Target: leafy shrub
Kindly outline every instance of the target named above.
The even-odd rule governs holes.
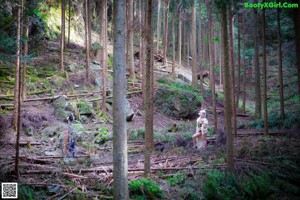
[[[161,190],[155,181],[148,179],[143,178],[143,179],[136,180],[129,182],[129,187],[130,197],[134,199],[144,200],[145,199],[161,199],[163,191]]]
[[[168,182],[169,181],[171,186],[179,185],[184,182],[185,178],[186,180],[186,175],[182,174],[176,174],[175,176],[171,177],[168,178]]]
[[[109,132],[108,133],[108,128],[104,127],[103,127],[99,130],[101,131],[98,131],[95,133],[97,138],[96,137],[96,142],[100,144],[103,144],[109,140],[108,134]]]
[[[289,129],[295,126],[298,127],[300,126],[300,110],[296,110],[295,112],[290,111],[286,111],[284,120],[281,120],[280,115],[280,113],[278,112],[270,114],[268,118],[268,125],[270,129],[278,129],[282,128]],[[260,120],[253,121],[248,123],[248,125],[254,127],[258,129],[262,129],[264,126],[264,120],[262,119],[258,119]]]

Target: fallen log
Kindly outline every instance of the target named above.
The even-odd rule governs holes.
[[[41,145],[41,143],[37,142],[32,142],[28,141],[26,142],[19,142],[19,145],[22,146],[29,145],[27,146],[32,145]],[[17,143],[9,142],[11,143],[6,143],[9,145],[14,145]]]
[[[125,94],[128,95],[142,93],[142,90],[137,90],[139,91],[129,92]],[[103,100],[102,96],[101,98],[94,99],[88,100],[86,101],[90,102]],[[114,96],[110,96],[106,97],[106,99],[109,99],[113,97]]]

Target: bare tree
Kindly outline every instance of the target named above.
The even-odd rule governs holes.
[[[241,46],[241,39],[240,35],[241,31],[241,27],[240,18],[238,14],[238,21],[237,19],[238,27],[238,54],[237,52],[238,60],[238,68],[237,72],[238,76],[237,88],[236,101],[236,107],[237,111],[239,107],[239,103],[240,87],[240,81],[241,77],[240,79],[241,63],[241,58],[240,54]]]
[[[179,19],[178,26],[178,51],[177,49],[178,53],[177,51],[178,55],[178,63],[180,69],[181,67],[181,55],[182,51],[181,53],[182,49],[181,50],[182,42],[181,44],[182,40],[182,21],[181,6],[179,6],[178,9],[178,21]]]
[[[85,14],[86,12],[85,20],[85,37],[86,53],[86,83],[89,84],[90,84],[90,52],[90,45],[89,28],[89,18],[90,20],[89,13],[89,7],[90,0],[85,0]]]
[[[278,71],[280,87],[280,117],[282,121],[284,118],[284,96],[283,89],[284,91],[283,84],[283,80],[282,63],[282,58],[281,43],[282,45],[281,38],[281,33],[280,16],[280,10],[278,7],[277,12],[277,22],[278,28],[277,28],[278,46]]]
[[[175,11],[173,11],[172,16],[172,77],[174,81],[175,79],[175,55],[176,57],[175,52],[176,54],[175,49]]]
[[[13,126],[15,129],[17,133],[16,140],[16,146],[15,167],[15,174],[18,179],[19,177],[18,163],[19,159],[19,141],[20,137],[21,119],[20,114],[21,116],[21,85],[20,87],[21,73],[20,69],[21,67],[20,60],[21,52],[20,54],[21,48],[21,21],[22,9],[23,1],[21,0],[19,2],[18,8],[17,25],[17,46],[16,57],[17,55],[16,64],[15,85],[14,97],[14,101],[13,122]]]
[[[191,30],[192,38],[191,46],[192,54],[192,84],[195,88],[198,84],[197,73],[197,58],[196,39],[196,28],[197,30],[196,21],[196,1],[194,0],[194,6],[192,8],[192,26]]]
[[[169,0],[164,0],[164,25],[165,23],[164,29],[163,46],[164,44],[163,57],[163,65],[166,65],[167,61],[167,57],[168,41],[168,16],[169,4]]]
[[[210,80],[212,92],[212,99],[213,109],[214,123],[214,127],[216,131],[217,129],[217,118],[216,107],[215,88],[214,73],[215,61],[214,56],[215,58],[215,54],[213,46],[214,45],[213,36],[213,30],[212,15],[212,11],[211,4],[208,4],[207,7],[208,18],[209,38],[209,46],[210,64]]]
[[[128,0],[128,34],[128,61],[130,72],[130,79],[133,80],[135,79],[134,63],[133,56],[133,22],[133,0]]]
[[[126,200],[129,198],[128,189],[128,169],[127,146],[126,119],[125,110],[124,106],[126,95],[126,56],[125,52],[126,48],[125,43],[125,0],[119,0],[117,1],[113,1],[113,11],[114,9],[113,24],[114,43],[113,52],[113,118],[113,177],[114,199],[122,200]]]
[[[262,33],[262,37],[263,55],[263,95],[264,93],[263,98],[264,120],[264,130],[266,135],[268,135],[268,118],[267,101],[267,70],[266,63],[267,59],[266,48],[266,36],[265,38],[266,32],[266,26],[265,13],[265,9],[263,9],[262,12],[262,24],[263,28]]]
[[[68,45],[70,42],[70,29],[71,15],[71,0],[69,0],[68,3]]]
[[[21,85],[22,100],[26,100],[26,80],[27,62],[28,47],[29,33],[29,26],[30,24],[28,12],[26,13],[25,14],[25,33],[24,38],[25,36],[24,51],[24,63],[23,65]],[[25,8],[28,9],[29,9],[29,0],[26,4],[26,0],[25,3]]]
[[[254,60],[255,78],[255,117],[260,119],[261,117],[261,90],[260,77],[259,58],[259,53],[258,28],[258,16],[257,9],[253,9],[254,15],[254,39]],[[255,3],[257,3],[257,0],[255,0]]]
[[[64,48],[65,40],[64,42],[65,38],[65,0],[62,0],[61,17],[61,39],[60,44],[61,42],[61,47],[60,58],[61,56],[60,63],[60,71],[63,72],[64,72],[64,50],[65,46]]]
[[[160,36],[161,26],[160,17],[161,13],[160,15],[161,4],[161,0],[158,0],[158,11],[157,26],[157,38],[156,43],[157,47],[156,48],[156,52],[159,53],[159,46]]]
[[[243,34],[242,39],[242,46],[243,46],[242,48],[243,62],[242,61],[243,65],[243,104],[242,109],[244,112],[245,114],[246,108],[246,83],[247,79],[246,74],[246,64],[245,47],[245,17],[243,13],[242,18],[242,25],[243,23],[242,27],[243,31],[242,36]]]
[[[236,113],[235,94],[235,72],[234,74],[235,68],[234,49],[234,43],[233,30],[233,26],[232,19],[233,21],[232,12],[232,4],[231,0],[229,0],[228,7],[228,12],[229,28],[229,32],[230,50],[230,68],[232,80],[231,81],[232,86],[231,84],[232,106],[232,118],[233,132],[235,137],[237,137],[237,126]]]
[[[102,45],[101,54],[101,65],[103,69],[102,76],[102,82],[103,80],[102,89],[102,93],[103,97],[102,104],[102,113],[106,113],[106,81],[108,72],[107,65],[107,0],[101,0],[102,4],[101,9],[102,7],[101,18],[101,47]]]
[[[202,51],[203,53],[202,42],[203,44],[202,37],[202,28],[201,11],[201,2],[199,2],[199,13],[198,11],[199,15],[199,19],[198,21],[199,25],[198,38],[198,59],[200,74],[200,88],[202,98],[204,95],[203,78],[203,69],[202,65],[203,61],[202,58],[203,60]]]
[[[145,81],[146,79],[145,86],[146,90],[145,107],[145,117],[146,115],[145,124],[145,177],[150,177],[151,170],[150,169],[150,155],[154,148],[153,127],[153,16],[152,18],[153,12],[152,8],[153,4],[153,0],[147,0],[146,26],[147,32],[147,36],[146,59],[146,76]]]
[[[231,87],[231,83],[230,83],[232,78],[231,76],[229,64],[229,53],[228,48],[229,50],[228,39],[228,35],[227,16],[226,5],[223,6],[225,7],[221,8],[220,8],[222,31],[222,44],[224,60],[224,74],[223,78],[224,82],[224,86],[225,90],[224,90],[225,112],[225,126],[227,138],[227,169],[232,172],[234,168],[233,151],[233,146],[232,125],[232,102]]]

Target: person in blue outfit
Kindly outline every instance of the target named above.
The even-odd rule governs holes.
[[[72,124],[74,120],[74,118],[73,114],[69,114],[67,117],[68,129],[66,133],[64,135],[64,139],[63,143],[64,143],[63,149],[64,161],[68,161],[69,159],[67,158],[70,158],[70,160],[74,160],[75,154],[75,132],[74,132]]]

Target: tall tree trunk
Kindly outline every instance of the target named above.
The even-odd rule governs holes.
[[[278,43],[278,71],[280,86],[280,117],[282,121],[284,118],[284,98],[283,89],[284,91],[283,84],[283,80],[282,63],[282,59],[281,42],[281,34],[280,17],[280,10],[278,7],[277,12],[277,23],[278,27],[277,31]]]
[[[245,17],[243,13],[242,18],[242,22],[243,26],[242,24],[243,29],[242,44],[243,48],[242,46],[243,63],[242,61],[243,65],[243,102],[242,109],[245,114],[246,110],[246,83],[247,79],[246,74],[246,62],[245,45]]]
[[[129,36],[128,47],[128,59],[129,63],[128,63],[130,67],[130,78],[128,79],[134,80],[135,78],[134,64],[133,51],[133,18],[133,0],[129,0],[128,3],[128,14],[129,20],[128,32]]]
[[[186,65],[187,60],[186,59],[187,55],[186,57],[186,50],[187,52],[186,47],[186,43],[185,41],[187,37],[186,34],[186,22],[185,24],[184,20],[181,21],[183,21],[182,30],[182,53],[183,63],[184,61]]]
[[[266,63],[267,65],[266,44],[266,39],[265,35],[266,31],[266,26],[265,13],[265,9],[263,9],[262,12],[262,24],[263,28],[262,33],[262,37],[263,55],[263,95],[264,93],[263,98],[264,120],[264,130],[266,135],[268,135],[268,119],[267,102],[267,70]],[[264,0],[262,1],[265,2]]]
[[[215,89],[214,73],[215,61],[215,54],[214,50],[213,31],[212,14],[212,10],[211,6],[213,5],[207,5],[208,22],[209,34],[209,46],[210,64],[210,80],[212,92],[212,101],[213,107],[214,125],[214,129],[217,130],[217,117],[216,108]]]
[[[60,71],[63,72],[64,72],[64,46],[65,42],[64,44],[65,34],[65,0],[62,0],[62,4],[61,13],[62,17],[61,18],[61,39],[60,44],[61,42],[61,47],[60,58],[61,56],[60,63]]]
[[[223,65],[224,67],[223,62],[222,47],[220,46],[222,46],[220,42],[219,45],[219,52],[220,50],[219,57],[219,64],[220,68],[219,75],[219,82],[221,87],[222,83],[222,79],[223,75],[222,77],[223,69]],[[219,38],[222,38],[222,34],[220,30]]]
[[[199,2],[199,18],[198,23],[199,23],[198,40],[198,59],[200,74],[200,86],[201,96],[204,97],[204,93],[203,80],[202,74],[203,76],[203,69],[202,64],[203,62],[202,58],[203,60],[202,51],[203,53],[202,45],[203,41],[202,40],[202,28],[201,11],[201,2]]]
[[[69,0],[68,3],[68,10],[69,8],[68,13],[68,45],[70,42],[70,28],[71,14],[71,0]]]
[[[139,68],[138,72],[141,77],[142,75],[143,67],[142,63],[142,59],[144,59],[143,55],[142,55],[144,47],[143,46],[143,21],[144,21],[142,16],[144,15],[142,15],[143,11],[142,13],[143,7],[143,0],[139,0],[139,2],[138,7],[139,5],[138,12],[139,28]]]
[[[260,119],[261,117],[261,91],[260,77],[259,58],[259,53],[258,28],[258,16],[257,9],[253,9],[254,13],[254,59],[255,77],[255,117],[256,119]],[[257,0],[254,2],[257,3]]]
[[[229,0],[228,9],[229,30],[230,40],[230,68],[232,80],[231,83],[231,92],[232,98],[231,96],[232,102],[232,117],[233,133],[236,138],[237,136],[237,125],[236,114],[235,95],[235,72],[234,74],[235,68],[234,50],[234,46],[233,29],[233,25],[232,20],[233,22],[232,11],[232,7],[231,0]]]
[[[120,0],[116,1],[113,1],[113,11],[114,9],[113,24],[114,43],[113,50],[113,116],[113,177],[114,199],[125,200],[129,199],[128,186],[128,169],[127,146],[126,119],[126,113],[124,105],[126,98],[126,56],[125,52],[126,48],[125,43],[125,0]]]
[[[298,81],[298,88],[299,102],[300,100],[300,24],[299,26],[300,20],[300,7],[296,8],[298,9],[294,9],[294,19],[295,35],[296,53],[296,63],[297,67]],[[295,4],[296,2],[296,0],[295,0]]]
[[[16,64],[15,84],[14,97],[14,101],[13,122],[13,126],[17,133],[16,140],[16,145],[15,166],[15,174],[18,180],[19,176],[18,164],[19,158],[19,141],[20,137],[21,119],[20,114],[21,116],[21,86],[20,82],[21,78],[21,65],[20,60],[21,52],[20,54],[21,48],[21,21],[22,11],[23,1],[21,0],[19,2],[20,4],[18,8],[17,25],[17,46],[16,57],[17,55]]]
[[[145,98],[146,100],[145,94],[146,96],[145,79],[145,73],[146,68],[145,59],[145,55],[146,39],[146,32],[147,32],[145,28],[146,20],[146,2],[142,0],[141,1],[141,38],[142,42],[140,48],[140,68],[142,68],[142,78],[143,76],[142,83],[142,90],[143,90],[142,94],[143,104],[143,109],[145,105]]]
[[[192,84],[195,88],[198,84],[197,73],[197,55],[196,38],[196,28],[197,30],[196,21],[196,1],[194,1],[194,5],[192,9],[192,32],[191,30],[192,36],[191,48],[192,50]]]
[[[161,4],[161,0],[158,0],[158,12],[157,27],[157,35],[156,46],[157,44],[156,51],[158,55],[159,53],[159,49],[160,35],[161,29],[160,14]]]
[[[85,3],[85,11],[86,15],[85,20],[85,38],[86,42],[85,40],[86,50],[86,83],[89,84],[90,84],[90,74],[89,70],[90,64],[90,45],[89,47],[90,42],[89,39],[90,41],[89,34],[89,19],[90,19],[88,15],[89,15],[89,0],[86,0]]]
[[[174,81],[176,77],[175,76],[175,55],[176,57],[175,52],[176,54],[175,49],[175,11],[173,11],[172,16],[172,78]]]
[[[237,19],[238,23],[238,73],[237,71],[238,75],[237,91],[236,98],[236,107],[237,111],[239,107],[239,103],[240,89],[240,81],[241,83],[240,79],[241,63],[241,55],[240,57],[241,43],[240,45],[241,41],[239,40],[241,40],[240,36],[241,28],[240,18],[238,15],[238,21]]]
[[[181,40],[182,42],[182,25],[181,12],[179,9],[178,14],[178,20],[179,20],[178,24],[179,22],[178,27],[178,51],[177,49],[178,53],[178,63],[180,69],[181,67],[181,52],[182,54],[181,50],[182,51],[181,47],[182,45]]]
[[[101,48],[102,53],[101,58],[101,65],[103,69],[102,76],[103,83],[102,86],[102,93],[103,97],[102,104],[102,113],[106,114],[106,81],[108,72],[107,65],[107,0],[101,0],[102,4],[101,9],[102,7],[101,26],[101,42],[102,50]]]
[[[88,43],[89,41],[88,45],[89,43],[89,48],[91,47],[92,39],[92,33],[91,35],[92,29],[92,22],[91,15],[92,17],[91,12],[91,6],[92,0],[87,0],[88,2],[87,6],[88,6],[87,10],[88,22],[88,35],[89,39]]]
[[[189,68],[190,65],[189,60],[190,62],[189,56],[190,58],[189,54],[190,56],[190,44],[191,32],[186,30],[186,37],[187,35],[186,40],[186,57],[185,55],[187,66],[185,67]],[[186,28],[189,29],[189,27]]]
[[[165,0],[164,7],[164,25],[165,23],[164,32],[164,41],[163,45],[164,43],[163,59],[163,65],[166,65],[167,61],[167,57],[168,41],[168,16],[169,4],[169,0]]]
[[[153,19],[152,14],[153,16],[152,5],[153,4],[152,0],[147,0],[146,26],[148,31],[147,31],[146,64],[146,81],[145,86],[146,90],[145,113],[146,118],[145,121],[145,167],[145,177],[150,177],[151,172],[150,165],[150,157],[151,153],[154,148],[153,127],[153,83],[152,79],[153,75]]]
[[[24,53],[24,63],[22,69],[23,67],[22,76],[21,85],[22,99],[23,101],[26,100],[26,80],[27,62],[28,47],[29,33],[29,24],[30,26],[29,16],[30,15],[26,14],[25,19],[25,36]],[[26,7],[29,7],[28,3],[26,3]]]
[[[233,147],[232,126],[232,103],[231,86],[232,88],[231,82],[230,84],[232,78],[231,76],[229,62],[229,53],[228,48],[229,50],[228,39],[228,35],[227,16],[226,7],[219,11],[221,11],[221,19],[222,31],[223,35],[222,44],[224,59],[224,78],[223,76],[225,90],[224,90],[225,112],[225,124],[227,139],[227,169],[232,172],[234,168],[233,153]]]

